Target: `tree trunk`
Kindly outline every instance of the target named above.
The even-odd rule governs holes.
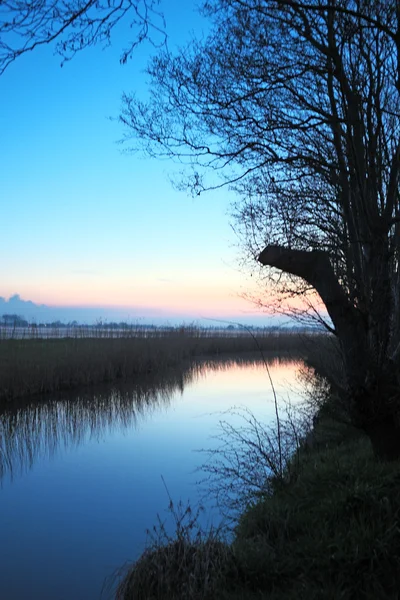
[[[258,255],[258,260],[261,264],[270,266],[303,278],[318,292],[331,318],[342,349],[350,386],[354,389],[362,389],[365,382],[365,377],[368,366],[368,357],[367,353],[368,343],[363,315],[350,302],[339,282],[330,263],[328,255],[321,251],[306,251],[291,249],[279,246],[269,245]]]
[[[372,422],[365,426],[364,429],[371,441],[374,452],[377,458],[384,461],[389,461],[398,460],[400,457],[400,427],[397,419],[393,415],[389,415],[385,419]]]
[[[392,461],[400,458],[400,392],[396,365],[388,361],[375,381],[371,381],[368,389],[364,389],[360,394],[354,394],[354,420],[365,432],[370,439],[375,454],[379,459]]]
[[[384,285],[376,286],[376,305],[380,310],[372,310],[368,320],[351,304],[335,275],[327,254],[317,251],[300,251],[277,246],[267,246],[258,257],[259,262],[303,278],[316,289],[325,305],[334,325],[336,334],[340,342],[346,372],[351,411],[351,418],[354,425],[364,431],[370,439],[376,456],[382,460],[395,460],[400,458],[400,380],[396,363],[388,357],[390,306],[386,306],[385,302],[390,292]]]

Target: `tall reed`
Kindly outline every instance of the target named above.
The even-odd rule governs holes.
[[[262,332],[257,335],[257,345],[253,335],[212,335],[206,330],[204,334],[201,329],[180,328],[165,332],[157,331],[150,337],[136,336],[130,335],[126,337],[68,338],[0,339],[0,401],[36,394],[41,394],[61,390],[78,388],[87,385],[120,379],[129,380],[140,374],[155,372],[174,365],[183,360],[201,356],[257,351],[261,348],[265,352],[298,356],[304,346],[302,336],[291,333],[278,333]]]

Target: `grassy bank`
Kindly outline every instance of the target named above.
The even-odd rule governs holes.
[[[303,460],[298,478],[285,488],[275,491],[274,495],[261,501],[243,515],[236,533],[234,548],[236,558],[249,590],[262,592],[263,596],[271,600],[303,598],[309,600],[324,598],[359,599],[363,598],[390,599],[397,598],[400,581],[400,538],[399,529],[400,489],[400,464],[379,464],[372,454],[369,442],[362,438],[334,448],[314,453]]]
[[[232,544],[221,547],[213,535],[192,541],[181,534],[173,541],[161,548],[148,550],[126,575],[117,593],[117,598],[125,600],[157,599],[184,600],[207,599],[280,600],[363,599],[392,600],[399,597],[400,575],[400,462],[381,464],[374,457],[368,440],[341,426],[323,423],[318,425],[319,443],[313,449],[301,452],[294,477],[289,482],[275,486],[270,493],[245,510],[240,518]]]
[[[257,342],[249,335],[236,335],[219,336],[202,335],[201,331],[191,329],[187,332],[182,328],[159,337],[95,338],[25,339],[0,339],[0,402],[30,395],[78,388],[87,385],[118,380],[128,380],[142,374],[154,372],[177,364],[182,360],[204,355],[257,351],[259,347],[264,351],[279,355],[285,353],[296,355],[304,349],[301,335],[289,333],[264,333],[256,335]]]

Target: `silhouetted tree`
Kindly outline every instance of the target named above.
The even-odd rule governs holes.
[[[400,72],[400,2],[393,0],[207,0],[202,9],[213,25],[206,39],[195,40],[173,55],[166,49],[150,62],[151,98],[147,104],[125,95],[122,120],[134,145],[144,147],[150,155],[177,158],[189,167],[182,182],[196,194],[219,185],[228,185],[240,194],[237,217],[249,251],[293,294],[312,289],[319,294],[331,319],[324,322],[339,340],[347,379],[341,386],[355,424],[367,431],[377,454],[385,458],[400,457],[400,294],[399,249],[400,203],[399,190],[400,144],[399,76]]]
[[[56,52],[62,56],[63,61],[71,59],[79,50],[98,44],[109,46],[113,29],[122,22],[127,22],[134,33],[132,38],[123,49],[120,60],[124,64],[132,54],[135,47],[146,38],[161,43],[165,40],[163,16],[157,9],[160,0],[98,0],[59,2],[55,0],[30,1],[26,0],[2,0],[0,4],[0,75],[15,59],[39,46],[55,43]]]
[[[22,316],[15,314],[3,314],[2,317],[2,321],[5,326],[12,327],[27,327],[29,322],[25,320]]]

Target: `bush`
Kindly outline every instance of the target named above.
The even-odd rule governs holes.
[[[158,516],[158,523],[149,534],[150,543],[138,560],[122,569],[118,574],[119,582],[116,592],[115,600],[212,600],[223,598],[227,585],[232,586],[238,577],[237,564],[231,547],[223,540],[221,530],[211,528],[204,532],[199,522],[201,507],[193,511],[189,504],[185,508],[180,501],[176,508],[170,497],[169,512],[172,516],[175,527],[174,535],[170,535],[164,522]]]
[[[146,550],[135,564],[129,568],[128,572],[118,588],[116,596],[117,600],[214,600],[220,597],[225,588],[227,580],[235,570],[235,563],[232,551],[227,544],[210,536],[204,540],[189,541],[184,539],[177,539],[164,546]]]

